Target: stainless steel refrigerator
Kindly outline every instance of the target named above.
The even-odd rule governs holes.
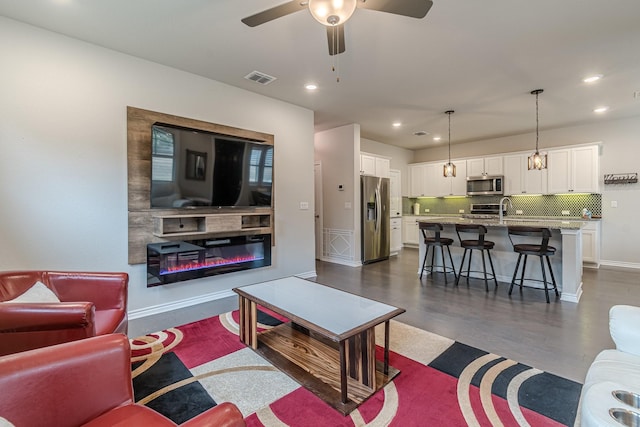
[[[361,235],[362,239],[361,243],[362,264],[388,259],[390,252],[390,179],[370,176],[361,176]]]

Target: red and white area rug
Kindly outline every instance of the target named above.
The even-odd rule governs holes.
[[[544,426],[573,426],[581,389],[580,384],[396,321],[391,321],[390,365],[402,371],[394,380],[345,417],[281,372],[238,340],[238,311],[218,316],[131,340],[133,380],[136,401],[155,409],[179,424],[207,409],[225,401],[234,402],[242,412],[248,426]],[[265,329],[287,320],[261,312],[259,316],[260,327]],[[383,342],[383,328],[378,328],[376,342]],[[382,353],[378,347],[378,358],[382,360]]]

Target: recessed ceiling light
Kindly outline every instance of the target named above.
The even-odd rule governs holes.
[[[440,136],[436,136],[432,139],[435,141],[440,141],[441,139],[441,137]]]
[[[595,75],[589,76],[583,79],[583,82],[588,83],[592,83],[597,81],[601,79],[603,76],[602,74],[599,74]]]
[[[603,113],[609,110],[609,107],[607,106],[601,106],[603,107],[598,107],[593,110],[593,112],[598,113]]]
[[[305,89],[312,91],[317,89],[318,88],[316,84],[310,83],[309,83],[305,85]]]
[[[396,122],[392,123],[392,126],[397,128],[398,127],[399,127],[403,124],[400,122]]]

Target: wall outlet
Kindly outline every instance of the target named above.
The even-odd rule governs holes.
[[[562,215],[570,215],[570,211],[568,210],[562,210]]]
[[[430,209],[429,208],[425,208],[424,211],[425,213],[429,213],[430,211]]]
[[[463,214],[464,212],[465,214],[465,210],[463,209],[459,209],[459,213]]]
[[[618,206],[618,202],[616,201],[611,201],[611,207],[613,208],[617,208]]]
[[[523,213],[523,211],[521,210],[516,210],[516,214],[518,215],[522,215]]]
[[[351,202],[345,202],[344,207],[345,205],[345,209],[351,209],[352,207],[352,206]]]

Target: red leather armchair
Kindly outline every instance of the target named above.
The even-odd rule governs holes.
[[[27,350],[110,333],[126,333],[128,325],[127,310],[127,299],[128,277],[127,273],[60,272],[40,271],[13,271],[0,273],[0,302],[10,300],[22,294],[39,281],[48,287],[59,299],[61,303],[0,303],[0,356]]]
[[[171,420],[145,406],[134,403],[131,372],[130,348],[128,339],[123,334],[109,334],[0,357],[0,388],[3,392],[0,397],[0,416],[17,426],[44,427],[89,426],[93,427],[108,426],[177,426]],[[197,427],[203,426],[234,427],[245,425],[242,415],[235,405],[227,402],[218,405],[182,424],[182,426]]]

